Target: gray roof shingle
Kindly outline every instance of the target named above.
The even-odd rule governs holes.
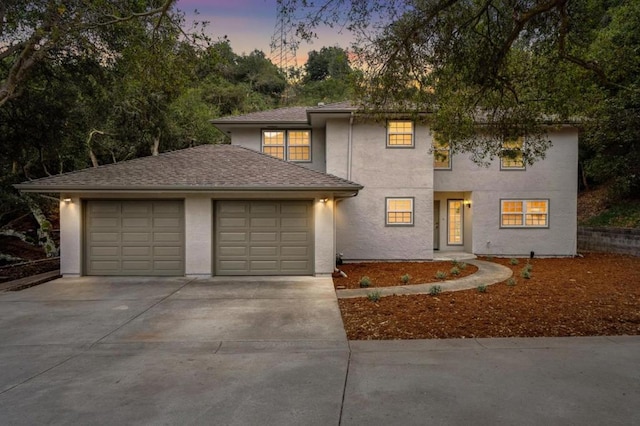
[[[347,101],[339,102],[307,107],[306,106],[288,107],[256,112],[242,115],[222,117],[210,121],[214,124],[229,124],[260,123],[297,123],[304,124],[308,123],[308,114],[316,112],[337,112],[339,111],[348,112],[356,109],[351,102]]]
[[[156,156],[145,157],[114,164],[110,164],[30,181],[15,185],[18,190],[41,192],[128,190],[200,191],[215,190],[302,190],[357,191],[363,187],[353,182],[331,175],[308,169],[302,166],[277,159],[244,147],[228,145],[202,145],[195,147],[166,153]]]

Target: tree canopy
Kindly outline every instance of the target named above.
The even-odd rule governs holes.
[[[318,2],[303,0],[287,0],[291,10],[306,11],[297,32],[305,38],[313,37],[314,29],[323,23],[344,25],[356,35],[354,53],[363,71],[356,96],[365,108],[374,111],[403,110],[408,113],[429,112],[432,126],[440,140],[450,143],[454,151],[471,153],[475,161],[482,162],[501,154],[501,140],[517,135],[526,135],[525,160],[530,163],[542,157],[549,144],[545,134],[548,124],[571,121],[584,130],[582,147],[590,150],[585,167],[593,177],[623,179],[621,193],[630,194],[640,191],[640,172],[638,158],[638,108],[640,65],[640,4],[635,0],[391,0],[387,1],[329,0]],[[484,131],[478,132],[479,122]]]

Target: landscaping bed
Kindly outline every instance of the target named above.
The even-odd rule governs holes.
[[[489,286],[484,293],[475,289],[456,292],[445,292],[435,295],[387,296],[374,303],[366,298],[340,299],[339,304],[348,338],[352,340],[498,337],[582,336],[640,334],[640,257],[598,253],[588,253],[578,258],[518,259],[518,265],[512,265],[509,259],[480,259],[496,262],[511,268],[514,272],[515,284],[504,282]],[[405,273],[407,265],[389,263],[388,276],[400,276]],[[522,270],[529,261],[531,266],[530,279],[521,278]]]
[[[348,277],[335,277],[333,281],[336,288],[356,289],[361,287],[360,281],[365,277],[369,277],[370,283],[369,287],[385,287],[412,284],[419,284],[436,283],[451,279],[459,278],[470,275],[477,271],[477,267],[473,265],[464,263],[464,261],[457,262],[445,261],[436,261],[434,262],[374,262],[352,263],[340,265],[339,269],[346,273]],[[445,278],[437,278],[438,271],[445,274]],[[408,274],[408,282],[404,281],[402,277]],[[451,272],[454,266],[457,270],[457,276],[455,271]]]

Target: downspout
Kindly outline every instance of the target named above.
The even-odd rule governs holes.
[[[350,116],[349,125],[348,138],[347,169],[347,180],[351,180],[352,164],[352,140],[353,130],[354,112],[352,111]]]

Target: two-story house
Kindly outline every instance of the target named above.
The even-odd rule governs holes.
[[[320,275],[332,273],[337,252],[347,260],[432,260],[436,252],[461,252],[507,256],[570,256],[576,254],[577,130],[570,126],[549,127],[549,137],[553,143],[545,159],[525,168],[517,154],[523,139],[507,142],[510,154],[487,167],[477,166],[464,155],[451,155],[446,146],[433,149],[434,139],[429,127],[407,119],[371,120],[346,102],[312,107],[293,107],[217,119],[212,123],[230,136],[231,145],[205,145],[22,183],[16,187],[22,191],[60,193],[62,275]]]

